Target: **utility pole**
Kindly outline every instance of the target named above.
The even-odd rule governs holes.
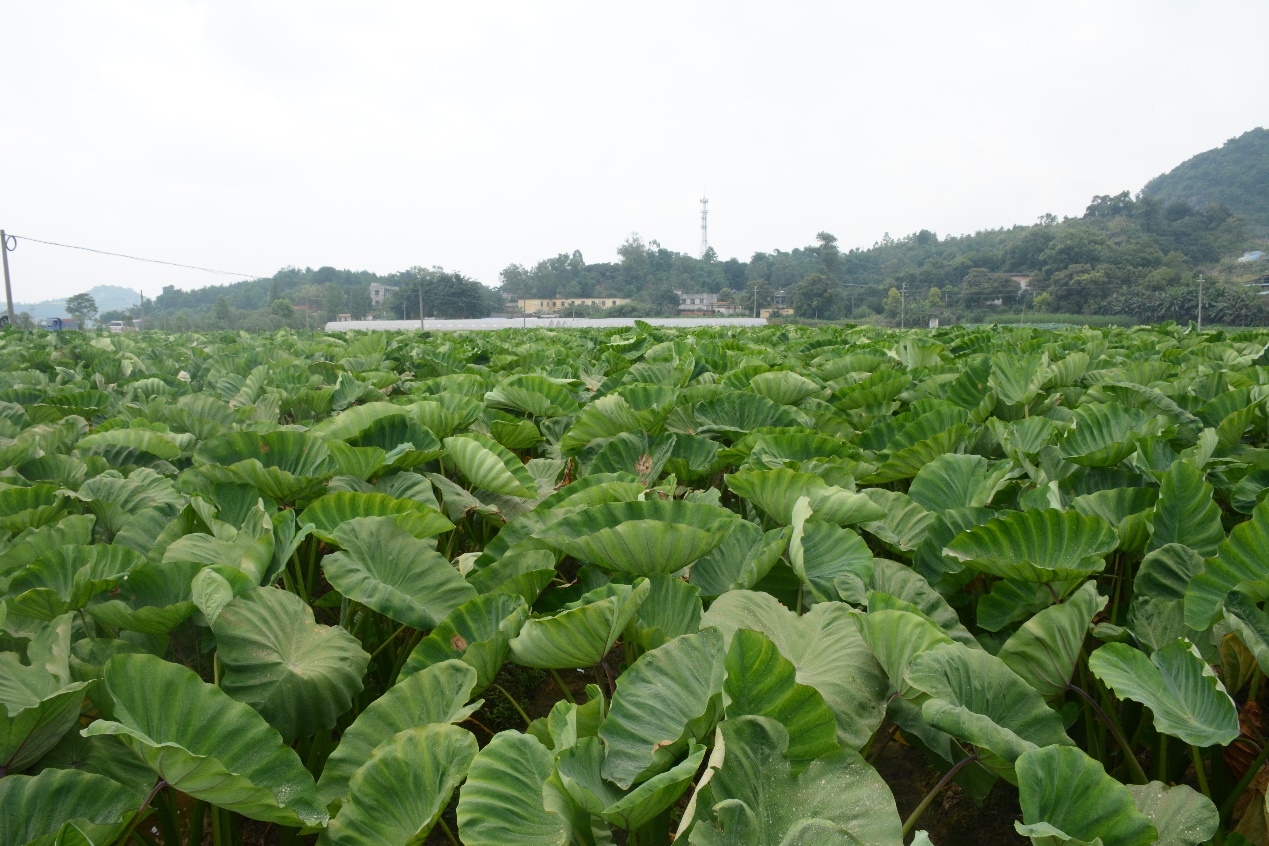
[[[143,290],[139,293],[141,294],[140,301],[140,317],[141,329],[144,330],[144,294]]]
[[[14,246],[10,247],[10,237],[5,234],[4,230],[0,229],[0,252],[2,256],[8,320],[10,326],[15,326],[15,318],[9,268],[7,256],[8,252],[16,248],[16,238],[12,238]]]
[[[420,281],[418,293],[420,316],[420,324],[421,331],[425,329],[425,322],[423,308],[423,302],[422,285]]]
[[[902,283],[901,318],[901,328],[906,328],[906,290],[907,284],[906,281]]]
[[[755,284],[754,293],[754,303],[753,316],[755,319],[758,315],[758,289]]]
[[[1204,279],[1203,273],[1200,273],[1198,279],[1198,300],[1197,323],[1197,330],[1201,332],[1202,328],[1203,285]]]

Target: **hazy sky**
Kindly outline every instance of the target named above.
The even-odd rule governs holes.
[[[1044,213],[1079,215],[1093,194],[1137,190],[1150,178],[1269,119],[1268,2],[1242,2],[746,2],[536,3],[133,1],[1,2],[0,228],[31,237],[262,275],[287,265],[394,271],[414,265],[441,265],[496,285],[501,268],[580,248],[588,261],[608,261],[631,232],[693,254],[699,243],[699,197],[709,193],[711,243],[723,258],[806,245],[827,229],[848,249],[928,227],[942,235],[1031,222]],[[227,279],[26,243],[10,257],[19,302],[66,295],[100,284],[194,287]]]

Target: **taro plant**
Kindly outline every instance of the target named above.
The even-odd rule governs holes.
[[[0,361],[0,844],[554,844],[952,844],[965,836],[930,809],[955,789],[969,826],[1001,827],[972,809],[990,794],[1015,807],[1003,833],[1025,843],[1121,846],[1267,843],[1266,735],[1260,714],[1269,664],[1269,415],[1269,332],[1199,333],[1183,327],[1057,331],[953,327],[926,333],[850,327],[673,330],[638,324],[632,330],[423,334],[3,335]]]

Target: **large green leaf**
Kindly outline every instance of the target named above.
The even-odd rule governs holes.
[[[992,462],[977,455],[959,454],[944,454],[936,458],[920,470],[912,480],[907,494],[916,502],[931,511],[943,511],[947,509],[986,506],[1009,479],[1021,473],[1020,469],[1011,466],[1009,462]]]
[[[1225,598],[1233,589],[1248,594],[1256,603],[1269,598],[1269,566],[1263,552],[1269,548],[1269,498],[1255,507],[1250,520],[1235,526],[1226,540],[1218,545],[1215,556],[1206,561],[1204,569],[1189,582],[1185,597],[1185,617],[1187,625],[1199,631],[1207,629],[1220,613]]]
[[[408,411],[404,407],[385,402],[370,402],[350,408],[314,424],[309,430],[309,434],[328,440],[348,440],[354,438],[380,420],[401,416],[408,416]]]
[[[1159,834],[1158,846],[1200,846],[1209,842],[1219,828],[1219,813],[1212,801],[1185,784],[1168,787],[1155,780],[1145,785],[1129,785],[1128,789],[1139,811],[1150,819]]]
[[[1002,776],[1011,777],[1014,762],[1026,751],[1049,745],[1074,745],[1064,731],[1061,717],[1046,705],[1043,698],[1000,659],[985,652],[956,643],[924,651],[912,659],[907,674],[909,684],[930,697],[921,704],[922,715],[928,724],[990,754],[984,764]]]
[[[476,670],[461,661],[450,659],[425,668],[403,679],[366,707],[342,734],[338,745],[326,761],[317,785],[318,792],[324,802],[329,804],[345,796],[352,774],[367,761],[376,747],[398,733],[416,727],[439,723],[456,723],[465,719],[480,706],[480,700],[467,705],[477,680]]]
[[[1203,569],[1204,563],[1202,556],[1190,547],[1171,542],[1148,553],[1140,563],[1134,580],[1133,593],[1128,612],[1128,626],[1139,643],[1151,650],[1162,648],[1182,637],[1193,637],[1197,634],[1186,625],[1184,600],[1188,584]]]
[[[521,596],[528,603],[535,601],[541,592],[556,577],[556,557],[552,551],[541,549],[527,549],[507,554],[481,569],[468,572],[467,581],[479,593],[508,593]]]
[[[400,674],[402,678],[444,661],[459,659],[476,670],[478,679],[472,695],[480,693],[491,683],[508,656],[510,641],[518,634],[529,613],[522,597],[506,594],[486,594],[475,597],[452,611],[449,616],[415,647],[403,666]]]
[[[649,594],[652,585],[645,579],[640,579],[635,585],[609,584],[588,593],[553,615],[529,618],[509,644],[515,662],[524,666],[561,669],[590,667],[599,664],[612,648]]]
[[[887,559],[875,559],[875,563],[872,580],[868,587],[874,592],[891,596],[913,607],[948,633],[952,639],[973,647],[978,645],[973,636],[961,622],[957,613],[940,594],[923,578],[911,568]]]
[[[335,542],[335,533],[346,522],[360,518],[375,517],[391,518],[416,538],[427,538],[454,529],[453,524],[436,510],[417,500],[395,498],[382,493],[368,493],[342,491],[322,496],[309,505],[300,515],[300,524],[312,526],[314,533],[327,542]]]
[[[47,553],[13,577],[8,586],[9,598],[6,602],[10,610],[36,619],[49,620],[68,612],[81,609],[98,594],[114,588],[135,568],[145,562],[139,553],[125,547],[98,544],[66,546]]]
[[[556,417],[577,415],[579,408],[578,403],[564,386],[544,376],[537,374],[516,374],[504,380],[484,397],[486,406],[522,412],[538,417]]]
[[[1269,665],[1269,616],[1259,608],[1255,602],[1244,594],[1234,591],[1225,599],[1224,616],[1225,621],[1254,657],[1263,673]]]
[[[861,590],[871,580],[874,564],[872,555],[865,541],[854,531],[814,519],[808,502],[803,499],[795,506],[788,552],[788,559],[793,570],[807,586],[812,596],[819,601],[830,601],[845,597],[840,587],[843,582],[857,583]]]
[[[275,542],[272,523],[268,515],[261,510],[257,509],[250,512],[245,524],[235,533],[229,528],[229,537],[221,538],[199,532],[181,537],[170,544],[163,553],[163,563],[194,563],[217,566],[240,573],[245,581],[253,586],[261,584],[275,565]]]
[[[15,533],[31,528],[37,528],[56,521],[64,511],[66,502],[57,485],[35,485],[30,487],[12,487],[0,490],[0,528]]]
[[[1145,846],[1156,842],[1158,833],[1148,817],[1139,811],[1128,788],[1108,775],[1101,764],[1077,748],[1051,746],[1026,752],[1019,757],[1016,767],[1023,822],[1015,823],[1017,831],[1041,846],[1094,842],[1124,846]]]
[[[379,745],[350,778],[347,801],[319,839],[318,844],[362,846],[415,843],[428,834],[449,802],[450,796],[463,780],[478,750],[478,743],[469,732],[451,725],[422,725],[401,731]],[[398,801],[399,797],[408,797],[408,801]]]
[[[802,617],[784,607],[770,594],[747,591],[732,591],[716,600],[702,618],[702,627],[715,627],[722,631],[727,645],[737,630],[746,629],[762,632],[796,668],[796,682],[817,689],[837,719],[839,744],[852,749],[861,749],[881,724],[889,685],[885,672],[850,620],[851,610],[842,603],[819,603]]]
[[[919,693],[906,680],[907,668],[914,657],[930,649],[954,642],[950,636],[925,615],[904,609],[879,609],[852,616],[863,638],[888,676],[892,688],[901,696],[910,698]]]
[[[963,410],[943,408],[922,416],[896,435],[887,447],[882,464],[876,471],[860,480],[870,484],[885,483],[913,477],[922,469],[939,458],[962,448],[965,442],[970,439],[971,431],[966,423],[953,421],[964,421],[967,415]]]
[[[748,392],[732,391],[697,405],[694,410],[695,416],[700,423],[696,430],[702,433],[721,433],[734,439],[758,428],[769,427],[789,427],[809,424],[808,419],[800,412],[788,406],[778,404],[763,396]]]
[[[1008,513],[961,533],[946,547],[945,553],[975,569],[1005,578],[1039,582],[1048,582],[1085,577],[1105,568],[1104,556],[1118,545],[1118,538],[1113,528],[1100,518],[1049,509]]]
[[[105,667],[105,685],[115,703],[116,721],[97,720],[84,729],[84,735],[115,735],[164,780],[183,793],[255,819],[296,827],[325,824],[328,817],[317,796],[314,781],[294,751],[283,744],[281,737],[252,707],[235,701],[218,688],[202,681],[193,671],[150,655],[121,655],[111,659]]]
[[[675,500],[648,499],[639,501],[606,503],[581,510],[555,522],[536,534],[538,539],[578,559],[610,571],[646,576],[655,573],[673,573],[691,564],[722,543],[737,517],[731,512],[718,506]]]
[[[727,720],[746,715],[770,717],[781,723],[789,733],[790,742],[785,754],[795,775],[814,759],[837,752],[840,748],[836,738],[836,720],[820,693],[812,687],[797,683],[795,665],[782,656],[774,644],[762,632],[740,629],[733,634],[725,663],[724,696],[724,712]]]
[[[645,649],[653,649],[681,635],[693,633],[699,630],[703,608],[699,589],[680,579],[662,574],[655,574],[648,579],[651,585],[648,597],[641,605],[636,616],[627,628],[626,635]]]
[[[1225,539],[1220,508],[1213,500],[1213,490],[1206,482],[1202,473],[1183,461],[1177,459],[1162,477],[1159,499],[1155,506],[1151,522],[1153,528],[1149,546],[1150,552],[1170,543],[1183,543],[1206,557],[1215,554],[1220,543]]]
[[[27,647],[27,663],[23,663],[18,653],[9,651],[0,652],[0,705],[5,706],[0,716],[0,767],[6,772],[19,772],[36,761],[75,726],[85,694],[86,681],[73,681],[69,665],[69,650],[71,643],[71,615],[66,615],[42,627],[29,641]]]
[[[770,371],[754,375],[748,382],[748,389],[781,405],[796,405],[805,398],[821,390],[819,385],[804,376],[791,371]]]
[[[1065,694],[1094,616],[1105,607],[1108,599],[1098,594],[1096,584],[1090,581],[1061,604],[1045,609],[1029,619],[1011,636],[996,655],[1050,702]]]
[[[1001,401],[1008,405],[1029,406],[1039,393],[1044,383],[1047,367],[1047,355],[1034,353],[1026,354],[999,353],[992,355],[990,381]]]
[[[360,691],[370,657],[344,628],[317,625],[312,609],[295,594],[275,588],[258,588],[231,600],[219,613],[211,627],[217,638],[218,658],[226,668],[220,686],[231,697],[254,707],[287,739],[310,736],[319,729],[332,728],[337,718],[351,707],[354,696]]]
[[[201,566],[196,562],[145,564],[131,571],[124,583],[110,593],[111,599],[90,605],[86,610],[92,618],[114,628],[148,634],[166,634],[186,620],[195,610],[191,592],[191,580]]]
[[[1149,656],[1126,644],[1108,643],[1089,655],[1088,668],[1121,698],[1139,701],[1153,712],[1155,728],[1161,733],[1171,735],[1195,746],[1227,745],[1237,738],[1239,730],[1237,709],[1219,679],[1188,641],[1180,640],[1155,652]]]
[[[560,782],[573,800],[586,812],[630,832],[652,821],[679,799],[692,784],[706,751],[704,746],[694,745],[682,762],[626,791],[603,778],[604,747],[598,737],[582,737],[558,755],[557,766]]]
[[[138,808],[145,795],[101,775],[69,769],[48,769],[35,776],[9,775],[0,780],[0,846],[58,846],[78,843],[104,844],[113,842]]]
[[[876,537],[887,545],[902,552],[910,552],[921,546],[938,515],[928,511],[905,494],[880,488],[867,488],[862,492],[881,512],[882,516],[878,519],[863,523],[860,528]]]
[[[494,493],[518,497],[531,498],[537,495],[536,482],[524,465],[516,456],[490,437],[474,432],[445,438],[446,460],[453,463],[460,473],[476,487]]]
[[[746,521],[735,521],[722,543],[690,566],[689,581],[700,588],[703,596],[715,597],[734,589],[750,589],[765,577],[784,554],[790,535],[790,528],[774,529],[764,534],[757,524]]]
[[[1072,427],[1061,442],[1060,451],[1063,460],[1090,467],[1105,467],[1114,465],[1135,452],[1137,429],[1142,423],[1139,413],[1135,415],[1118,403],[1096,403],[1079,407],[1072,414]]]
[[[891,793],[881,777],[856,753],[847,749],[818,759],[796,776],[785,754],[790,740],[787,730],[775,720],[758,716],[746,716],[721,724],[706,776],[701,779],[675,840],[701,846],[793,846],[900,846],[903,842],[897,810]]]
[[[470,765],[467,779],[461,790],[457,810],[459,835],[465,846],[506,846],[511,843],[529,846],[564,846],[570,842],[571,827],[563,808],[567,800],[551,780],[555,769],[552,755],[536,738],[513,731],[504,731],[495,736],[477,755]]]
[[[199,444],[194,453],[194,464],[204,478],[218,482],[245,482],[269,497],[280,502],[298,502],[319,491],[327,478],[336,472],[337,466],[326,443],[304,432],[278,431],[260,435],[248,432],[232,432]]]
[[[162,460],[173,461],[182,454],[182,444],[191,449],[195,438],[191,435],[180,436],[144,429],[112,429],[91,434],[79,440],[74,450],[82,455],[111,455],[111,448],[124,447],[123,455],[131,454],[125,463],[138,464],[143,462],[135,459],[138,454],[146,454]]]
[[[328,582],[348,599],[357,601],[399,623],[424,631],[432,630],[457,607],[477,595],[476,591],[433,547],[432,543],[416,539],[414,535],[390,518],[372,517],[349,520],[334,531],[334,538],[343,550],[323,557],[321,565]]]
[[[785,468],[778,468],[770,470],[750,470],[728,475],[725,479],[727,486],[739,496],[744,497],[783,526],[792,524],[794,506],[799,498],[807,496],[816,518],[843,526],[882,518],[885,512],[865,496],[827,483],[822,477]]]
[[[724,669],[723,637],[716,629],[706,629],[698,633],[682,636],[644,654],[617,679],[617,687],[608,716],[598,733],[607,750],[602,776],[624,790],[637,782],[667,770],[689,745],[707,735],[719,715]]]

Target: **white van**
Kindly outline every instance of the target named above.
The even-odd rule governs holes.
[[[113,333],[121,333],[125,331],[125,325],[123,321],[119,320],[114,320],[109,325],[109,331]]]

